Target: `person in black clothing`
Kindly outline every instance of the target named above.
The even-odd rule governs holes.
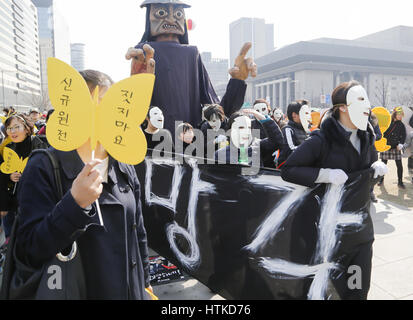
[[[343,185],[348,179],[348,174],[373,168],[375,169],[374,179],[387,173],[387,166],[378,160],[375,145],[375,135],[368,122],[371,107],[365,89],[357,82],[353,81],[339,85],[332,94],[333,107],[324,117],[320,130],[314,131],[308,139],[300,145],[290,157],[282,168],[282,178],[286,181],[312,188],[319,184],[326,184]],[[362,269],[363,281],[361,290],[350,290],[348,286],[348,279],[350,275],[345,272],[331,280],[343,300],[367,300],[370,284],[372,261],[372,245],[374,241],[374,234],[372,218],[368,216],[363,223],[364,228],[354,236],[340,242],[340,248],[348,248],[347,257],[353,257],[349,259],[345,259],[340,255],[333,260],[342,265],[343,269],[347,271],[350,266],[358,266]]]
[[[171,134],[168,130],[164,129],[164,116],[162,111],[159,107],[151,106],[146,119],[146,129],[145,127],[144,132],[148,145],[148,154],[153,155],[154,151],[159,154],[161,154],[161,151],[165,151],[169,154],[173,153],[174,149],[174,145],[173,140]],[[157,150],[161,148],[163,150]]]
[[[208,150],[212,145],[214,146],[213,155],[220,149],[227,146],[228,141],[228,137],[226,135],[226,130],[228,123],[228,119],[225,114],[223,107],[215,104],[216,105],[210,105],[204,112],[205,123],[200,127],[204,138],[204,143],[205,155],[208,155]]]
[[[265,117],[263,115],[252,109],[246,109],[241,112],[234,113],[227,124],[230,129],[231,142],[229,147],[223,148],[216,152],[215,157],[219,164],[236,164],[251,165],[251,161],[257,156],[260,160],[259,166],[263,166],[263,161],[269,154],[271,155],[282,145],[282,133],[278,126],[269,116]],[[265,129],[268,138],[262,140],[254,138],[252,131],[250,115],[254,116],[257,120],[261,122]]]
[[[408,169],[413,170],[413,155],[409,157],[408,160]],[[413,129],[413,116],[412,116],[409,122],[410,127],[412,127]],[[413,179],[412,177],[412,181],[413,183]]]
[[[311,112],[309,105],[309,101],[304,100],[294,102],[289,105],[287,110],[289,122],[282,130],[284,139],[280,154],[278,161],[278,168],[281,168],[285,163],[289,156],[307,139],[310,132],[310,126],[312,121]]]
[[[5,121],[6,135],[11,138],[12,143],[11,143],[6,146],[16,152],[18,156],[24,159],[28,157],[34,149],[46,149],[47,145],[39,138],[33,135],[34,125],[24,114],[16,114],[11,116]],[[5,174],[0,172],[0,211],[3,218],[3,222],[6,238],[9,237],[14,220],[18,205],[16,195],[16,186],[19,182],[21,177],[21,173]]]
[[[398,176],[398,187],[405,190],[405,186],[403,182],[403,175],[402,152],[403,148],[406,141],[406,128],[402,121],[404,116],[403,108],[399,107],[394,110],[392,117],[392,122],[388,130],[384,133],[384,137],[388,140],[388,144],[392,148],[388,151],[381,153],[381,158],[384,163],[387,164],[389,160],[395,160],[397,168]],[[382,186],[384,183],[384,177],[379,181],[379,186]]]

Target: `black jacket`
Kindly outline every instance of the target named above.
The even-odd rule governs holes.
[[[64,195],[63,199],[58,199],[54,182],[52,165],[45,154],[36,154],[30,159],[22,178],[18,194],[21,212],[19,229],[17,235],[17,250],[19,258],[30,266],[38,267],[47,262],[55,255],[72,246],[73,242],[77,242],[85,274],[88,299],[109,300],[145,299],[145,287],[149,286],[149,263],[146,233],[141,209],[140,192],[140,185],[133,167],[118,162],[110,157],[108,171],[108,183],[104,183],[104,189],[99,201],[105,228],[100,226],[95,205],[91,211],[87,212],[78,206],[71,194],[70,190],[74,180],[83,168],[84,164],[76,152],[66,152],[54,151],[59,161]]]
[[[287,125],[282,128],[283,138],[283,143],[282,147],[280,151],[280,155],[278,163],[281,167],[288,158],[296,149],[300,145],[308,138],[308,135],[301,124],[298,124],[293,121],[289,121]]]
[[[341,169],[348,174],[364,170],[370,168],[372,164],[378,160],[377,152],[374,145],[375,141],[375,135],[370,129],[367,131],[358,131],[358,135],[361,141],[361,154],[355,149],[349,139],[351,134],[344,129],[333,117],[329,116],[322,124],[321,129],[312,133],[309,139],[299,146],[289,158],[282,168],[282,178],[289,182],[309,187],[315,187],[317,179],[322,168],[327,169]]]
[[[393,121],[392,122],[389,128],[384,134],[384,138],[386,138],[388,142],[387,143],[392,149],[396,149],[399,144],[404,144],[406,140],[406,128],[402,121]]]
[[[13,195],[14,183],[10,179],[10,175],[4,174],[0,172],[0,211],[16,211],[17,207],[17,200],[15,195]],[[47,144],[42,141],[39,137],[35,136],[30,136],[24,141],[20,143],[11,143],[6,146],[16,152],[21,158],[25,159],[30,155],[32,151],[40,149],[47,149]],[[4,161],[0,156],[0,164]]]

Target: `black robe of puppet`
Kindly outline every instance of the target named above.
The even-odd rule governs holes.
[[[195,127],[202,121],[202,106],[206,104],[219,103],[219,100],[214,90],[211,82],[198,50],[195,46],[184,45],[174,42],[147,42],[155,50],[156,72],[156,78],[151,105],[159,106],[162,108],[165,118],[165,129],[169,130],[171,133],[175,133],[175,121],[180,121],[190,123]],[[137,45],[137,48],[142,48],[144,43]]]

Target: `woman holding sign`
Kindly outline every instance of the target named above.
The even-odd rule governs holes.
[[[60,166],[63,194],[63,199],[58,199],[53,177],[53,168],[46,155],[36,154],[30,160],[22,179],[19,195],[21,204],[21,218],[17,240],[17,248],[18,256],[29,265],[38,268],[46,264],[57,254],[69,255],[75,241],[82,261],[86,284],[86,298],[96,300],[139,300],[148,299],[144,289],[149,287],[149,264],[147,242],[140,201],[140,185],[133,166],[124,164],[111,157],[99,141],[93,155],[90,140],[73,151],[67,152],[51,149]],[[81,73],[93,97],[98,96],[99,103],[104,100],[104,95],[108,96],[113,83],[109,77],[97,71],[85,71]],[[71,88],[73,92],[85,84],[77,75],[71,75]],[[48,125],[48,135],[54,122],[60,119],[52,116]],[[68,104],[68,109],[80,106]],[[57,110],[55,115],[60,117],[61,111]],[[104,224],[99,218],[100,209]],[[72,95],[68,101],[74,99]]]
[[[19,166],[19,162],[23,162],[30,154],[34,150],[47,148],[47,145],[42,142],[39,138],[33,135],[33,124],[22,114],[9,116],[5,122],[6,134],[12,141],[3,152],[4,162],[1,158],[0,181],[0,211],[3,221],[6,238],[10,236],[11,227],[12,227],[16,211],[18,206],[16,196],[16,184],[19,183],[24,166]],[[9,156],[5,157],[6,151]],[[4,169],[8,166],[9,170]],[[5,163],[7,159],[9,163]]]

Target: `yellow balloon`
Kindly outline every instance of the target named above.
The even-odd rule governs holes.
[[[378,120],[380,129],[383,135],[387,131],[391,124],[391,115],[389,111],[386,108],[382,107],[377,107],[372,110],[372,111],[376,116]],[[383,137],[383,138],[375,143],[376,148],[378,152],[385,152],[391,149],[391,148],[392,147],[387,145],[387,139]]]
[[[4,161],[1,165],[0,167],[0,171],[5,174],[19,173],[23,173],[24,170],[27,164],[29,158],[23,159],[19,157],[17,153],[13,150],[9,148],[5,147],[3,153],[3,157]]]
[[[109,89],[99,104],[95,90],[95,99],[92,99],[89,89],[84,79],[74,68],[55,58],[48,58],[48,77],[50,101],[56,110],[49,120],[47,128],[47,138],[49,142],[55,149],[63,151],[74,151],[90,140],[93,151],[96,147],[96,143],[100,142],[107,152],[115,159],[126,164],[137,165],[143,161],[147,152],[147,142],[140,126],[144,121],[148,112],[152,96],[155,80],[155,76],[151,74],[144,74],[136,75],[115,84]]]

